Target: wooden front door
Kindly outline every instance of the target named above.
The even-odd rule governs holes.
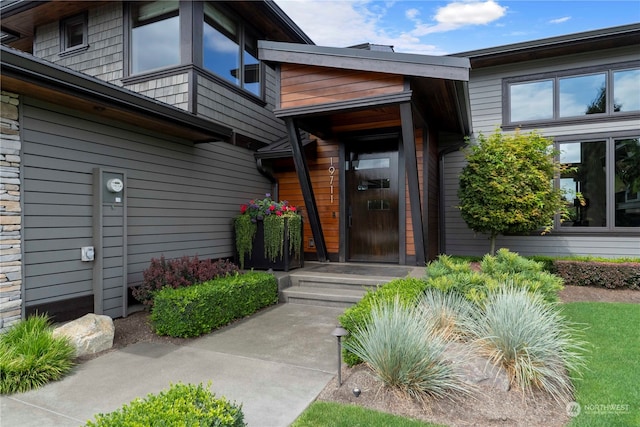
[[[399,263],[399,217],[398,194],[398,151],[394,148],[393,150],[369,152],[365,149],[347,151],[346,179],[347,213],[348,257],[349,261],[384,262]],[[397,148],[397,141],[392,142]]]

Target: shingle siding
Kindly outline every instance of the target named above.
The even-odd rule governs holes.
[[[60,44],[60,22],[58,21],[37,27],[34,42],[34,55],[52,62],[121,86],[123,74],[123,11],[121,2],[110,2],[99,7],[88,9],[88,49],[67,55],[61,56],[62,48]]]

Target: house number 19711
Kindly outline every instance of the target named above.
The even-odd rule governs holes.
[[[332,205],[334,201],[333,190],[333,184],[334,178],[335,168],[333,165],[333,159],[331,156],[330,161],[330,166],[328,170],[329,171],[330,181],[330,202]]]

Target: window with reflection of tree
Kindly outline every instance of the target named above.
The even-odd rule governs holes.
[[[522,77],[505,79],[505,87],[509,106],[505,110],[505,123],[517,124],[523,122],[541,122],[580,117],[607,117],[612,115],[636,112],[640,113],[640,68],[636,66],[620,70],[606,69],[591,73],[566,72],[551,74],[537,75],[530,78]]]
[[[559,185],[564,191],[570,214],[560,225],[564,228],[572,227],[612,229],[622,227],[640,227],[640,138],[604,138],[606,139],[559,143],[560,161],[566,168],[559,178]]]

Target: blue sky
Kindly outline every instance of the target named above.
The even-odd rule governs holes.
[[[433,0],[407,1],[397,0],[379,1],[357,0],[275,0],[278,5],[308,34],[317,45],[343,47],[367,42],[390,45],[398,52],[440,55],[479,49],[640,22],[640,0],[587,1],[575,0],[554,1],[486,0],[462,0],[440,1]]]

